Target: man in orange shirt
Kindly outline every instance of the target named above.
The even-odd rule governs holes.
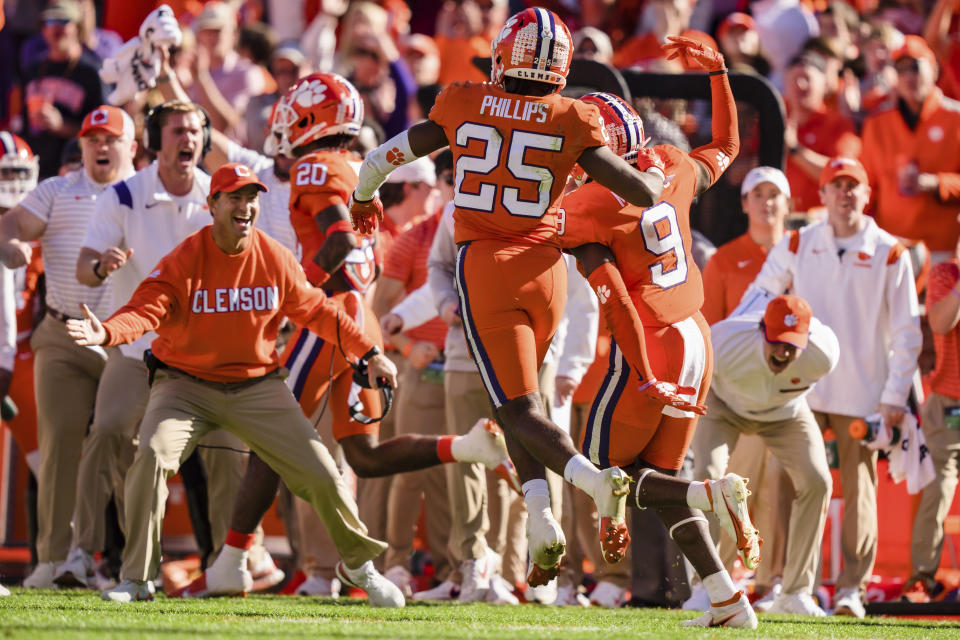
[[[960,156],[956,153],[960,144],[960,103],[945,97],[935,85],[938,69],[936,57],[921,37],[908,35],[903,46],[894,53],[894,65],[899,77],[896,106],[865,119],[863,130],[863,163],[873,187],[874,214],[878,225],[894,235],[911,240],[922,240],[931,252],[931,261],[935,263],[950,258],[960,235],[955,215],[960,204]]]
[[[396,385],[396,369],[344,311],[307,282],[292,253],[253,227],[259,211],[259,192],[267,189],[246,165],[226,164],[213,175],[208,200],[214,224],[194,233],[163,259],[135,291],[130,301],[102,323],[84,306],[85,319],[68,321],[66,330],[79,346],[114,345],[131,342],[152,329],[158,336],[152,345],[154,379],[140,434],[140,447],[126,479],[126,545],[120,585],[101,594],[105,601],[128,602],[153,599],[152,579],[159,569],[161,529],[167,494],[166,482],[204,434],[219,427],[234,433],[279,473],[293,492],[311,502],[323,521],[342,556],[341,573],[347,582],[367,591],[373,606],[404,606],[402,593],[374,569],[370,560],[384,551],[384,543],[370,538],[356,515],[356,506],[331,457],[283,381],[275,343],[280,324],[286,316],[314,329],[328,340],[334,340],[367,370],[371,386]]]
[[[450,85],[439,95],[428,119],[391,139],[366,156],[349,206],[356,229],[371,233],[384,212],[375,192],[393,169],[448,145],[452,147],[457,178],[455,186],[455,239],[458,245],[458,284],[463,322],[473,355],[498,418],[507,433],[511,456],[522,481],[528,512],[528,541],[533,567],[527,581],[533,586],[545,584],[558,572],[565,545],[562,530],[550,510],[544,465],[590,494],[599,505],[605,560],[619,562],[629,541],[623,514],[629,479],[618,467],[600,471],[576,450],[568,435],[547,419],[539,392],[538,371],[563,312],[567,271],[557,243],[557,218],[564,182],[575,164],[635,205],[650,206],[662,191],[662,171],[636,171],[607,148],[597,108],[559,95],[570,67],[572,45],[570,32],[555,13],[534,7],[510,17],[492,44],[491,83]]]

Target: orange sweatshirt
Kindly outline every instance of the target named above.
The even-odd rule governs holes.
[[[228,255],[215,245],[209,225],[190,236],[163,259],[138,287],[129,301],[104,323],[108,346],[131,342],[152,329],[159,335],[152,344],[153,354],[166,364],[203,379],[222,382],[235,382],[265,375],[280,367],[275,341],[284,316],[331,342],[339,339],[345,353],[360,357],[374,346],[351,319],[319,289],[309,284],[295,257],[281,245],[255,228],[248,248],[239,254]]]

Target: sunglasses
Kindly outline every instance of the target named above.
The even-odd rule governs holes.
[[[70,20],[63,18],[48,18],[44,20],[44,26],[57,26],[61,27],[65,26],[71,22]]]

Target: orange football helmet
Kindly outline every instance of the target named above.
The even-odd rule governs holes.
[[[28,144],[20,137],[6,131],[0,131],[0,189],[0,207],[9,209],[15,206],[33,189],[37,186],[39,171],[39,162]]]
[[[292,149],[303,146],[320,138],[338,134],[357,135],[360,130],[364,115],[363,101],[355,87],[340,75],[332,73],[314,73],[301,79],[288,90],[278,103],[272,115],[271,137],[276,139],[278,153],[290,155]]]
[[[491,44],[491,82],[502,87],[505,76],[554,84],[561,90],[565,85],[572,57],[573,43],[569,29],[554,12],[541,8],[529,8],[512,16],[506,21],[498,35]]]

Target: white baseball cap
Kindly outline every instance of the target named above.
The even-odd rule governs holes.
[[[436,186],[436,176],[434,163],[429,157],[425,156],[414,161],[399,167],[392,171],[387,178],[386,182],[393,183],[424,182],[431,186]]]
[[[791,197],[790,187],[787,178],[783,172],[773,167],[765,166],[759,166],[750,170],[744,179],[741,188],[741,196],[745,196],[754,188],[761,183],[768,182],[776,186],[787,198]]]

